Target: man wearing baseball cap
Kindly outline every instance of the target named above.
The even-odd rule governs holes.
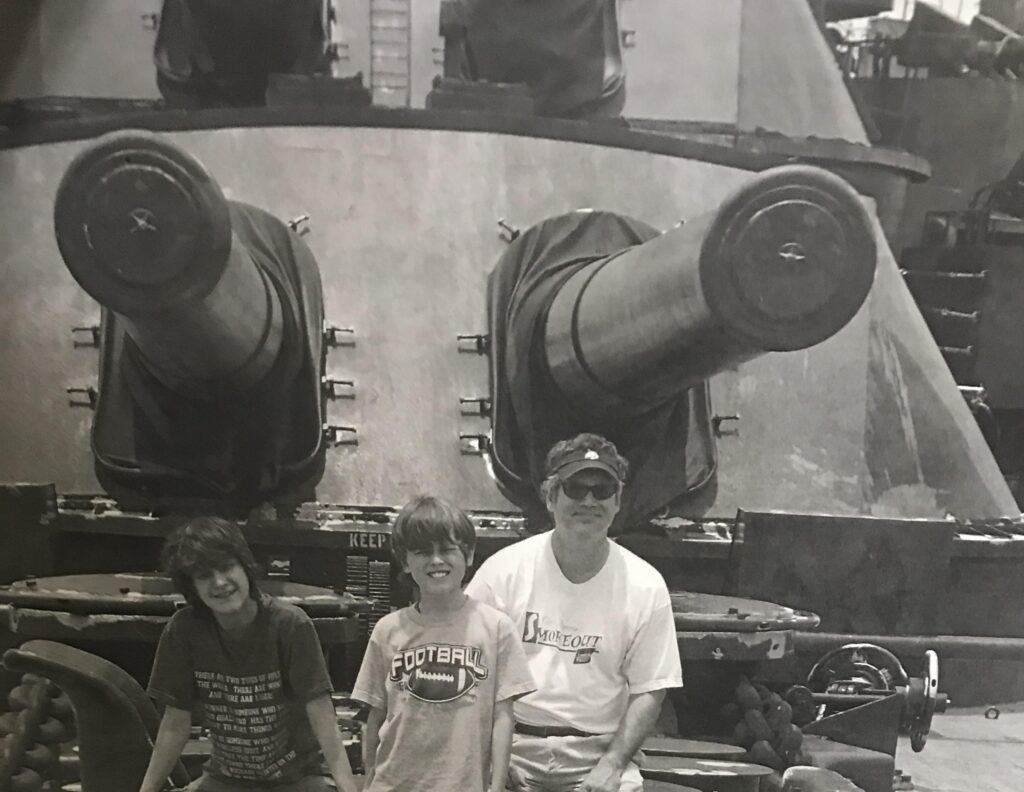
[[[527,538],[496,553],[482,565],[467,587],[466,593],[507,613],[516,625],[538,690],[514,702],[516,722],[508,789],[595,792],[640,792],[643,783],[633,757],[656,722],[666,689],[683,685],[670,598],[663,578],[650,564],[608,539],[608,531],[619,507],[628,465],[610,441],[592,433],[557,442],[548,454],[541,491],[555,526],[551,531]]]

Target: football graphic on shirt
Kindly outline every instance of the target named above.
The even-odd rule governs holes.
[[[452,701],[462,696],[475,686],[477,679],[464,665],[454,663],[426,662],[412,670],[406,678],[406,688],[411,695],[418,699],[432,703],[442,703]]]

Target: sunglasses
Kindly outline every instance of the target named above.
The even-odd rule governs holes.
[[[588,484],[571,480],[561,482],[561,487],[566,496],[573,500],[582,501],[588,493],[592,494],[596,500],[602,501],[610,498],[619,492],[619,483],[611,480],[593,484]]]

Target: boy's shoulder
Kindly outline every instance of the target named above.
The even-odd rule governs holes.
[[[504,612],[467,594],[467,608],[459,618],[461,622],[475,621],[478,625],[482,621],[485,625],[494,626],[505,623],[514,631],[514,623]],[[413,606],[406,606],[385,615],[378,621],[373,630],[374,635],[381,638],[408,629],[421,630],[425,627],[414,618],[410,618],[410,614],[413,610]]]
[[[195,629],[198,626],[202,625],[207,621],[199,610],[191,605],[186,605],[177,609],[166,623],[166,629],[175,632],[181,632]]]
[[[259,598],[260,607],[265,609],[272,624],[288,626],[312,621],[309,615],[299,606],[264,593],[260,593]]]
[[[389,634],[401,628],[407,620],[406,614],[413,606],[406,606],[390,612],[379,619],[373,629],[373,634],[380,636]]]

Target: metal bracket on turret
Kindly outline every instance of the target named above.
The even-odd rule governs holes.
[[[464,455],[475,455],[479,456],[487,454],[490,450],[491,444],[491,440],[487,435],[479,434],[459,434],[460,453]]]
[[[490,417],[492,410],[492,404],[490,399],[486,397],[460,397],[459,401],[461,415],[466,416]]]
[[[305,234],[309,233],[310,229],[309,223],[311,218],[308,214],[303,213],[290,220],[287,223],[291,230],[300,236],[304,236]]]
[[[73,343],[74,348],[78,348],[93,347],[98,348],[100,344],[100,324],[90,324],[92,325],[76,326],[71,328]]]
[[[486,334],[460,334],[457,336],[458,344],[458,351],[467,353],[486,354],[490,351],[490,336]]]
[[[98,390],[92,385],[86,386],[77,386],[67,387],[66,391],[69,397],[69,406],[76,407],[86,407],[95,410],[98,400]]]
[[[333,348],[342,347],[352,347],[356,346],[355,333],[354,329],[350,327],[340,327],[332,325],[325,325],[323,333],[325,346]]]
[[[517,239],[521,233],[520,229],[506,222],[504,218],[499,218],[496,222],[500,229],[499,236],[502,240],[509,244]]]
[[[344,380],[327,377],[322,377],[321,380],[323,391],[325,397],[332,400],[341,399],[355,399],[354,381],[350,380]]]
[[[731,415],[716,415],[712,417],[711,421],[714,434],[717,439],[723,436],[734,436],[739,434],[739,428],[724,430],[720,426],[725,422],[738,422],[741,417],[737,414]]]
[[[330,447],[346,446],[355,446],[359,444],[356,427],[328,424],[324,424],[322,428],[324,438]]]

